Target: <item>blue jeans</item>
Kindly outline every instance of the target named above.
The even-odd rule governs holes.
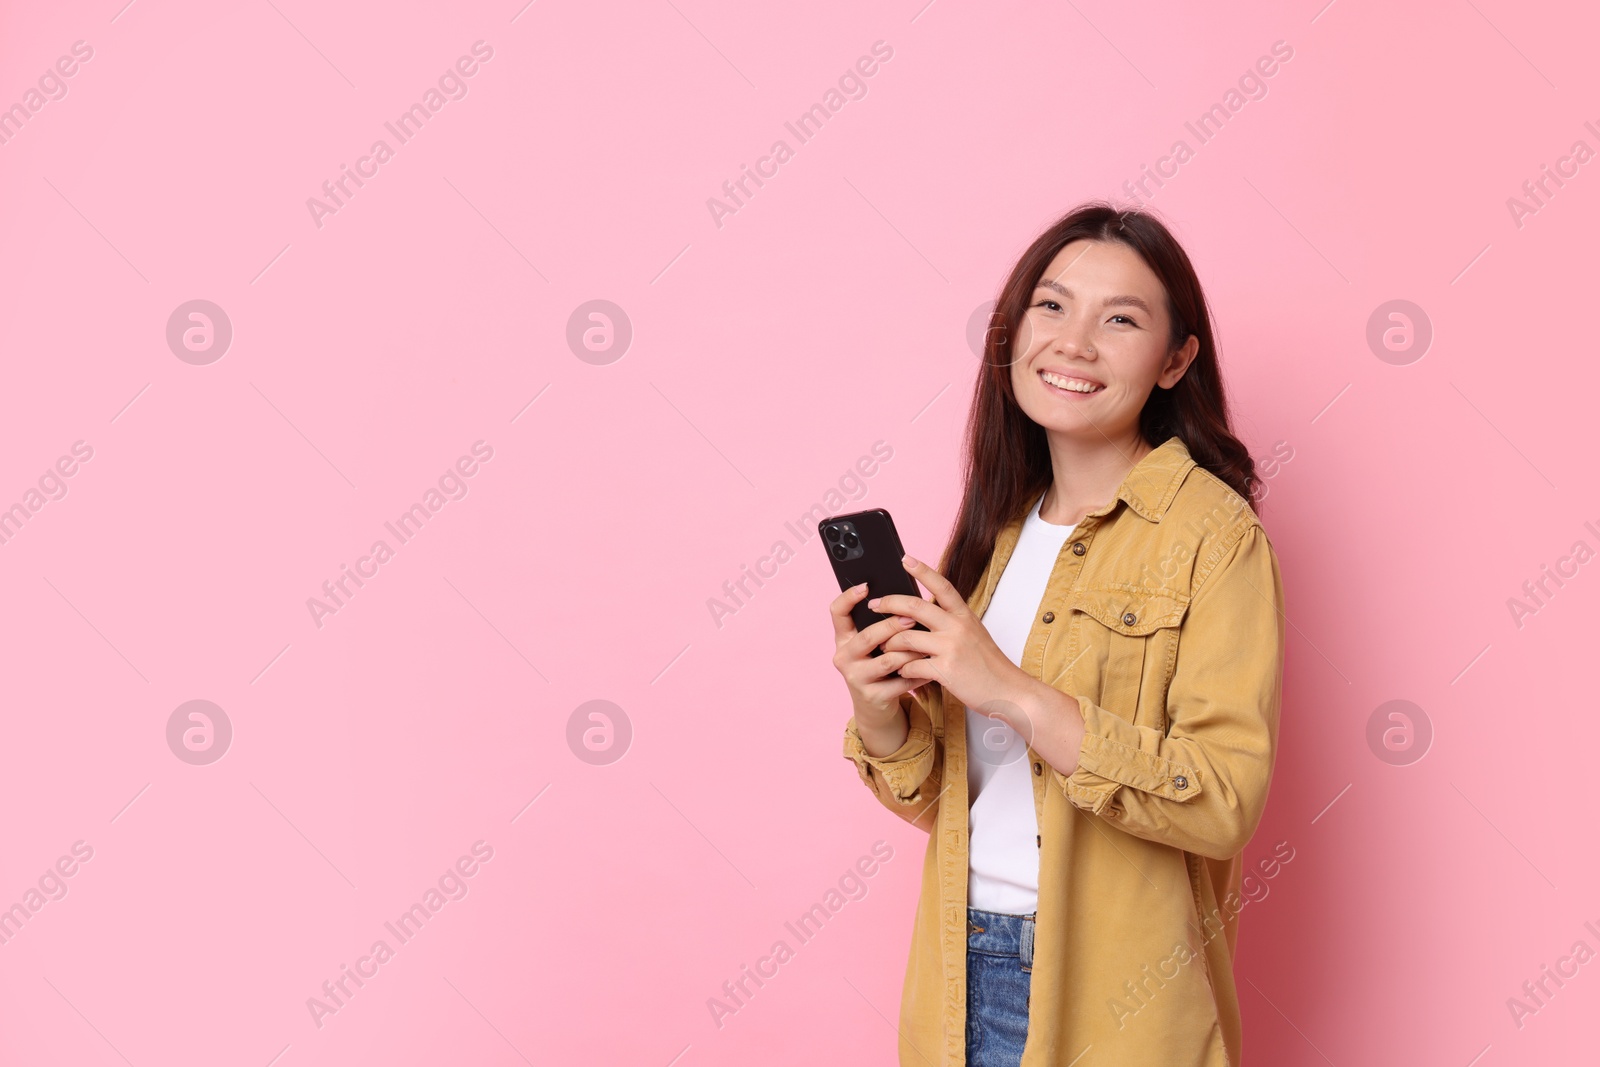
[[[1035,914],[1017,915],[988,912],[969,907],[969,935],[967,959],[967,1017],[966,1056],[968,1067],[1018,1067],[1027,1035],[1035,925]]]

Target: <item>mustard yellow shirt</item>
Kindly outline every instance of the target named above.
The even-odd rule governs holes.
[[[1243,853],[1263,814],[1275,758],[1286,629],[1280,568],[1264,529],[1249,503],[1196,463],[1175,435],[1145,455],[1127,475],[1111,502],[1083,516],[1057,559],[1024,649],[1020,668],[1077,698],[1087,729],[1074,773],[1063,776],[1029,748],[1039,829],[1040,868],[1028,1034],[1021,1067],[1236,1066],[1241,1063],[1241,1018],[1234,977]],[[903,747],[881,758],[866,754],[853,717],[845,728],[844,753],[885,808],[930,833],[900,1009],[900,1064],[954,1067],[965,1060],[968,851],[968,796],[963,705],[931,681],[901,699],[911,727]],[[981,616],[1016,543],[1024,515],[1004,527],[968,607]]]

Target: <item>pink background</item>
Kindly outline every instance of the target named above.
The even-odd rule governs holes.
[[[1007,5],[472,2],[448,5],[100,0],[3,6],[0,107],[19,101],[81,39],[94,55],[1,146],[0,507],[20,503],[77,440],[94,452],[0,549],[6,673],[0,907],[19,902],[78,840],[94,852],[0,949],[0,1062],[34,1064],[889,1063],[925,837],[878,807],[839,752],[848,708],[824,611],[835,589],[821,549],[786,530],[880,440],[894,451],[849,507],[889,507],[912,553],[936,560],[956,504],[959,436],[976,368],[967,325],[1037,229],[1086,197],[1114,196],[1183,137],[1196,152],[1152,199],[1196,260],[1217,320],[1238,433],[1259,459],[1287,451],[1262,511],[1285,572],[1290,631],[1281,749],[1268,812],[1246,859],[1289,841],[1296,856],[1244,911],[1238,972],[1252,1064],[1545,1064],[1591,1058],[1600,963],[1589,963],[1519,1029],[1506,1002],[1600,923],[1591,762],[1600,734],[1591,685],[1600,563],[1589,562],[1519,629],[1506,602],[1600,523],[1593,433],[1593,249],[1600,183],[1591,162],[1519,228],[1506,202],[1600,123],[1593,16],[1576,5],[1462,4]],[[305,205],[479,39],[494,56],[319,229]],[[320,1028],[307,1005],[479,840],[494,856]],[[306,606],[480,440],[494,456],[319,629]],[[1366,741],[1373,710],[1395,698],[1420,706],[1435,734],[1424,759],[1391,766]],[[195,298],[221,306],[234,333],[223,358],[196,366],[167,346],[168,317]],[[175,708],[197,698],[223,708],[234,736],[216,763],[180,761],[165,734]],[[1397,298],[1420,306],[1435,334],[1421,359],[1381,361],[1365,339],[1373,311]],[[634,334],[620,360],[581,361],[566,341],[570,316],[597,298],[622,308]],[[807,145],[784,129],[880,39],[894,54]],[[1206,145],[1184,129],[1278,41],[1294,54]],[[894,854],[806,945],[785,930],[881,839]],[[597,698],[619,706],[632,734],[593,766],[568,744],[574,709]],[[781,137],[795,155],[719,229],[705,203]],[[720,1028],[706,1002],[783,937],[796,955]],[[795,553],[719,627],[707,603],[783,539]]]

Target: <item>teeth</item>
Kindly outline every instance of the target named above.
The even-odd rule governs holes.
[[[1083,393],[1090,393],[1098,391],[1102,386],[1092,384],[1079,380],[1065,378],[1049,372],[1041,372],[1040,377],[1047,383],[1065,390]]]

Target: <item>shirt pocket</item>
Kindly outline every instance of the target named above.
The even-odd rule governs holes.
[[[1135,724],[1166,731],[1165,699],[1175,663],[1179,630],[1188,605],[1186,598],[1173,594],[1108,586],[1081,590],[1071,595],[1068,602],[1072,631],[1065,654],[1071,659],[1059,672],[1068,675],[1076,689],[1068,690]]]

